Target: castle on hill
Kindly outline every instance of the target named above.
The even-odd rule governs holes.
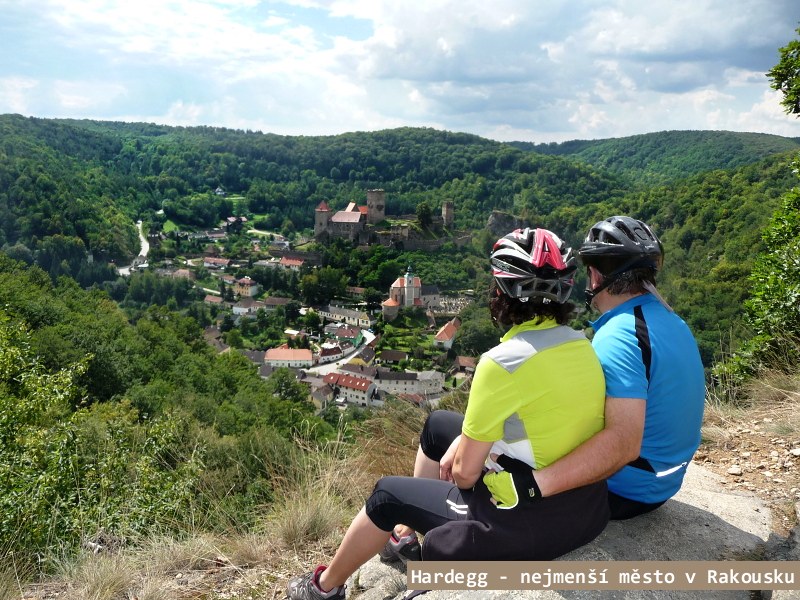
[[[420,248],[425,249],[433,242],[438,248],[440,241],[419,239],[415,231],[407,224],[386,224],[385,201],[385,192],[381,189],[367,190],[367,201],[365,206],[351,202],[345,209],[334,212],[325,201],[320,202],[315,211],[314,237],[319,240],[327,238],[342,238],[362,244],[379,243],[386,246],[400,246],[408,250]],[[448,200],[443,203],[440,220],[442,226],[452,228],[454,221],[454,211],[453,202]],[[415,219],[416,215],[400,218]]]

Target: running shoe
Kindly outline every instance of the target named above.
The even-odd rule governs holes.
[[[286,595],[289,600],[345,600],[345,590],[346,586],[342,585],[327,592],[322,591],[319,585],[319,575],[327,568],[324,566],[318,566],[314,571],[293,578],[288,582]]]
[[[386,544],[379,554],[380,560],[385,563],[400,561],[405,562],[422,560],[421,553],[421,546],[415,533],[399,538],[393,532]]]

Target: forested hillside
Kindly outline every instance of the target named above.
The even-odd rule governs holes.
[[[560,208],[540,217],[541,222],[576,239],[588,225],[611,214],[633,214],[652,225],[660,235],[665,247],[665,267],[658,280],[665,296],[690,325],[698,340],[705,364],[710,366],[719,353],[749,336],[748,324],[743,320],[743,303],[749,293],[748,277],[758,253],[763,250],[762,232],[780,203],[780,195],[798,183],[790,162],[795,153],[768,158],[756,164],[731,170],[719,170],[694,176],[670,185],[649,187],[614,200],[573,208]]]
[[[183,530],[199,517],[205,526],[247,525],[254,507],[270,501],[274,482],[301,459],[297,441],[309,444],[334,436],[333,428],[317,417],[304,389],[285,368],[265,382],[239,352],[216,354],[206,343],[195,320],[155,306],[132,321],[102,292],[82,290],[65,276],[54,286],[44,271],[17,263],[0,254],[0,509],[0,546],[23,564],[38,552],[51,551],[53,543],[71,547],[102,530],[112,536]]]
[[[540,144],[518,142],[511,144],[519,148],[544,154],[569,157],[601,169],[623,174],[633,182],[649,185],[671,182],[696,174],[719,169],[729,169],[753,163],[771,155],[788,152],[800,148],[800,140],[768,134],[706,131],[667,131],[620,138],[601,140],[577,140],[560,143]]]
[[[662,286],[696,331],[708,366],[724,339],[747,337],[740,318],[752,261],[761,248],[760,232],[777,206],[777,198],[795,183],[787,166],[798,140],[765,135],[722,132],[668,132],[608,140],[519,148],[466,134],[409,128],[321,137],[291,137],[207,127],[181,128],[141,124],[36,119],[7,114],[0,119],[0,247],[12,257],[42,267],[54,280],[66,273],[85,286],[116,278],[107,261],[124,262],[139,252],[134,221],[142,218],[151,232],[158,233],[167,221],[183,229],[212,227],[230,215],[248,215],[259,227],[291,234],[311,228],[315,206],[324,200],[335,209],[353,201],[363,203],[366,188],[386,189],[387,214],[413,214],[423,201],[436,212],[445,199],[454,201],[457,228],[474,232],[478,255],[492,241],[484,228],[491,210],[510,212],[526,223],[547,225],[576,245],[589,224],[610,214],[629,213],[650,221],[664,239],[668,257]],[[449,249],[436,261],[424,253],[416,258],[387,253],[393,269],[414,259],[430,282],[439,272],[444,286],[473,287],[467,278],[476,276],[474,255],[464,264],[456,251]],[[393,273],[376,278],[380,266],[364,269],[340,248],[331,263],[349,276],[353,285],[381,288]],[[212,193],[220,186],[229,196]]]

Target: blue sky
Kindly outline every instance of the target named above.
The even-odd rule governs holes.
[[[151,122],[174,125],[211,125],[292,135],[323,135],[407,126],[422,126],[473,133],[493,139],[543,142],[616,137],[665,130],[706,129],[761,132],[800,137],[800,120],[784,114],[764,74],[778,61],[778,49],[799,35],[800,2],[794,0],[421,0],[0,0],[0,112],[39,116]]]

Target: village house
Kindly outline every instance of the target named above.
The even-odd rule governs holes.
[[[320,364],[325,364],[339,360],[343,357],[343,350],[339,344],[332,344],[326,343],[321,345],[318,360]]]
[[[343,322],[347,324],[367,329],[375,325],[377,319],[373,316],[369,315],[366,311],[349,309],[339,305],[331,304],[325,309],[321,309],[318,311],[321,317],[330,321]]]
[[[264,364],[265,355],[265,351],[249,350],[239,350],[243,355],[256,365],[260,366]]]
[[[291,271],[298,272],[302,268],[305,263],[305,259],[295,258],[290,258],[285,256],[280,259],[279,265],[283,268]]]
[[[377,362],[381,364],[399,364],[400,362],[408,359],[408,355],[406,352],[397,350],[388,349],[380,352],[377,356]]]
[[[220,305],[224,305],[224,299],[220,296],[211,294],[207,294],[204,298],[204,302],[208,304],[222,306]]]
[[[248,221],[247,217],[240,216],[242,217],[231,216],[224,219],[226,220],[219,224],[220,228],[225,227],[226,231],[231,232],[240,232],[244,226]]]
[[[246,276],[235,281],[233,288],[233,293],[243,297],[255,297],[259,292],[260,287],[257,282],[252,279],[248,276]]]
[[[380,395],[379,391],[374,383],[368,379],[347,374],[339,373],[329,373],[324,379],[325,383],[329,385],[334,389],[337,403],[342,404],[346,403],[355,404],[365,407],[372,406],[383,406],[383,402]]]
[[[333,335],[339,342],[347,342],[356,347],[363,341],[363,333],[360,328],[343,325],[341,325],[333,331]]]
[[[371,364],[375,358],[375,353],[374,349],[369,346],[364,346],[360,352],[349,361],[349,363],[353,364],[366,366]]]
[[[322,409],[328,406],[329,403],[333,401],[335,396],[333,388],[330,385],[326,384],[318,387],[312,387],[311,397],[314,404],[318,409]]]
[[[256,314],[259,308],[263,308],[264,304],[249,297],[243,297],[233,305],[233,314],[239,316],[251,316]]]
[[[230,347],[224,343],[221,330],[215,326],[209,326],[204,329],[203,336],[206,342],[218,352],[220,353],[228,351]]]
[[[254,262],[253,265],[254,267],[269,268],[274,268],[280,265],[280,259],[273,257],[269,259],[262,259]]]
[[[229,266],[231,261],[228,259],[208,256],[203,258],[203,265],[205,268],[212,269],[223,270]]]
[[[267,350],[264,359],[264,363],[276,367],[284,367],[307,368],[313,366],[313,358],[311,349],[294,349],[282,347]]]
[[[262,304],[264,305],[264,309],[268,312],[272,312],[279,307],[283,307],[293,300],[291,298],[274,296],[270,296],[262,299]]]
[[[461,324],[459,317],[454,317],[454,318],[441,327],[434,337],[434,346],[447,350],[451,349],[455,338]]]
[[[412,371],[396,372],[385,369],[379,369],[374,381],[375,385],[383,392],[394,395],[401,394],[421,394],[426,396],[437,396],[441,394],[444,388],[444,374],[437,371],[426,371],[416,372]]]
[[[172,278],[177,279],[182,279],[195,280],[195,276],[193,272],[187,269],[177,269],[171,274]]]
[[[460,374],[470,376],[474,374],[477,363],[477,358],[459,355],[456,358],[450,371],[455,374]]]

